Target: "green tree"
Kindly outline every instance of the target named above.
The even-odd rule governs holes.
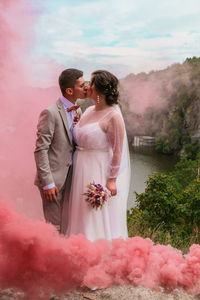
[[[172,228],[172,226],[176,221],[178,216],[176,208],[178,204],[178,199],[174,185],[174,179],[169,175],[162,174],[158,173],[154,173],[149,179],[147,182],[147,186],[144,193],[136,194],[137,207],[144,213],[144,217],[148,225],[149,226],[154,228],[162,225],[163,228],[168,229]]]
[[[198,156],[199,151],[200,149],[198,140],[194,141],[193,143],[187,144],[184,146],[184,151],[186,154],[187,159],[196,160]]]
[[[198,161],[196,160],[187,159],[187,156],[185,156],[180,159],[180,160],[175,166],[173,171],[171,172],[171,176],[174,178],[173,183],[177,191],[178,192],[179,192],[188,186],[193,180],[197,178],[198,172]]]
[[[186,226],[190,229],[190,232],[192,230],[193,226],[197,226],[198,227],[198,231],[200,234],[200,179],[196,179],[190,183],[187,188],[183,191],[181,195],[182,199],[181,200],[181,204],[179,208],[182,215],[184,217]]]

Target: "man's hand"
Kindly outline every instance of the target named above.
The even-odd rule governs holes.
[[[106,188],[111,192],[111,196],[115,196],[117,194],[116,179],[117,178],[111,178],[107,180]]]
[[[56,186],[50,189],[44,190],[44,195],[45,199],[51,202],[55,201],[57,200],[56,196],[59,195],[59,192],[57,187]]]

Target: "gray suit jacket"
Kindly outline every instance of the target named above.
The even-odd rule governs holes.
[[[65,182],[69,168],[74,146],[71,137],[66,114],[60,98],[57,102],[41,112],[37,128],[37,134],[36,147],[34,153],[37,168],[37,172],[35,180],[35,184],[41,188],[53,182],[60,189]],[[79,112],[81,115],[81,111],[79,108]]]

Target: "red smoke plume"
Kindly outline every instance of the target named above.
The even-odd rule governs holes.
[[[36,188],[33,184],[35,172],[35,167],[33,155],[34,148],[36,127],[39,114],[42,109],[57,99],[59,92],[57,88],[41,89],[43,88],[33,88],[29,85],[32,80],[30,75],[34,66],[31,60],[31,52],[34,38],[32,34],[34,23],[38,17],[31,6],[30,1],[22,0],[17,1],[13,0],[3,0],[0,4],[0,25],[1,29],[0,34],[1,43],[0,52],[0,82],[1,104],[0,129],[1,140],[0,157],[0,183],[1,187],[0,194],[2,200],[13,206],[16,210],[32,217],[41,218],[42,216],[41,202],[39,194]],[[54,76],[56,67],[51,63],[49,66],[49,71]],[[40,65],[40,58],[38,58],[38,69]]]
[[[39,222],[29,220],[9,210],[0,202],[0,253],[2,258],[0,261],[0,288],[15,287],[25,290],[31,299],[38,299],[41,291],[48,295],[53,292],[59,294],[76,287],[103,288],[118,284],[125,284],[142,285],[149,288],[158,289],[163,286],[167,290],[178,288],[183,289],[194,294],[200,294],[200,288],[199,281],[200,279],[200,245],[192,245],[189,253],[184,258],[181,252],[174,249],[170,246],[154,245],[150,239],[144,239],[139,237],[131,238],[126,240],[116,239],[111,242],[104,240],[99,240],[93,243],[89,241],[82,235],[74,236],[67,239],[58,235],[54,227],[43,222]]]

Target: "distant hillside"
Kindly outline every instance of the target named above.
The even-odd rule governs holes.
[[[182,148],[185,143],[190,143],[192,136],[199,133],[200,129],[200,58],[193,57],[185,60],[183,64],[175,64],[164,70],[158,71],[153,71],[147,74],[141,73],[137,75],[131,74],[120,80],[121,88],[121,104],[127,128],[129,139],[132,139],[134,135],[148,135],[157,137],[158,141],[168,150],[161,152],[172,153],[178,151]]]

